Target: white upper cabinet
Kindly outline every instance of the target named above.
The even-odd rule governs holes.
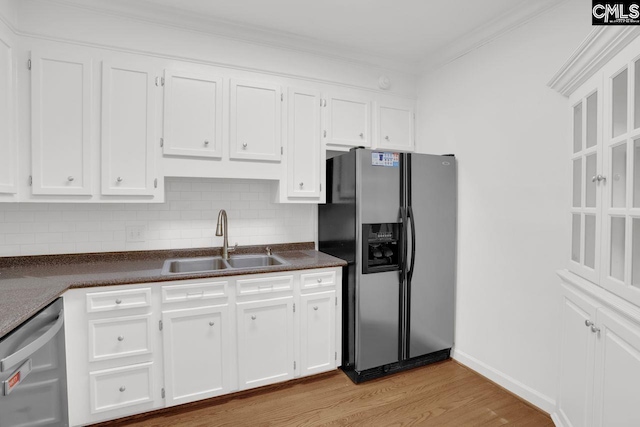
[[[305,198],[319,198],[321,190],[321,185],[324,156],[322,156],[320,137],[321,133],[320,118],[320,107],[321,99],[318,91],[289,88],[288,96],[288,130],[287,134],[288,142],[287,170],[288,174],[288,180],[287,191],[288,197]]]
[[[391,102],[385,100],[377,104],[377,137],[373,148],[382,149],[406,151],[413,151],[415,146],[414,137],[414,112],[413,101],[401,102],[397,101]]]
[[[121,61],[117,63],[104,61],[103,65],[102,90],[102,195],[154,195],[155,161],[154,151],[156,139],[156,129],[155,112],[157,92],[155,69],[150,65],[143,62]]]
[[[45,54],[34,50],[31,55],[32,68],[31,75],[32,183],[32,193],[36,195],[91,195],[91,174],[90,170],[91,150],[92,60],[88,55],[47,51]]]
[[[14,128],[14,85],[15,83],[13,71],[13,49],[11,41],[4,33],[0,32],[0,155],[0,194],[14,194],[17,192],[16,179],[16,142]]]
[[[223,152],[222,145],[223,79],[203,72],[196,73],[173,70],[165,70],[164,134],[164,154],[201,157],[221,158]]]
[[[236,159],[272,161],[279,162],[281,157],[282,95],[280,86],[266,83],[259,83],[234,80],[230,80],[230,158]]]
[[[372,143],[371,109],[372,101],[363,97],[351,96],[353,95],[331,94],[326,98],[326,114],[325,118],[326,134],[324,134],[325,144],[330,146],[334,145],[340,147],[371,147]]]

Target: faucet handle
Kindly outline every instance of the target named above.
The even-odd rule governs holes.
[[[268,246],[264,249],[266,249],[266,254],[269,256],[273,255],[272,254],[272,248],[269,246]]]
[[[236,251],[236,250],[238,246],[237,242],[236,242],[233,248],[229,248],[228,247],[227,252],[232,252]]]

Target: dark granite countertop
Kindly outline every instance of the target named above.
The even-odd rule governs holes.
[[[314,243],[270,245],[274,253],[289,263],[284,265],[245,269],[221,270],[212,272],[187,274],[163,275],[162,270],[165,259],[213,256],[220,255],[220,248],[172,250],[33,256],[0,258],[0,339],[69,289],[76,288],[168,281],[251,274],[344,266],[346,262],[340,259],[314,250]],[[234,254],[265,253],[266,245],[239,247]]]

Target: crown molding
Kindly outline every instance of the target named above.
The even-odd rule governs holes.
[[[329,43],[316,39],[285,32],[235,23],[161,5],[146,7],[140,3],[123,0],[110,0],[106,3],[100,0],[34,0],[101,14],[107,14],[120,19],[127,19],[187,31],[202,33],[216,37],[322,57],[331,60],[349,63],[366,68],[374,67],[382,72],[387,71],[399,72],[412,76],[417,76],[419,60],[409,61],[399,58],[391,58],[364,51]]]
[[[640,34],[640,27],[634,26],[601,26],[594,28],[585,39],[548,83],[548,86],[567,97],[598,71],[606,63]]]
[[[454,61],[479,48],[501,37],[511,31],[533,20],[539,16],[557,7],[567,0],[536,0],[524,4],[515,10],[511,10],[488,21],[484,24],[459,38],[453,42],[432,53],[421,61],[420,66],[422,73],[432,71]]]

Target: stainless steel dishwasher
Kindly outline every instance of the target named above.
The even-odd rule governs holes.
[[[8,335],[0,339],[0,427],[63,426],[68,426],[64,325],[63,298],[59,298]]]

